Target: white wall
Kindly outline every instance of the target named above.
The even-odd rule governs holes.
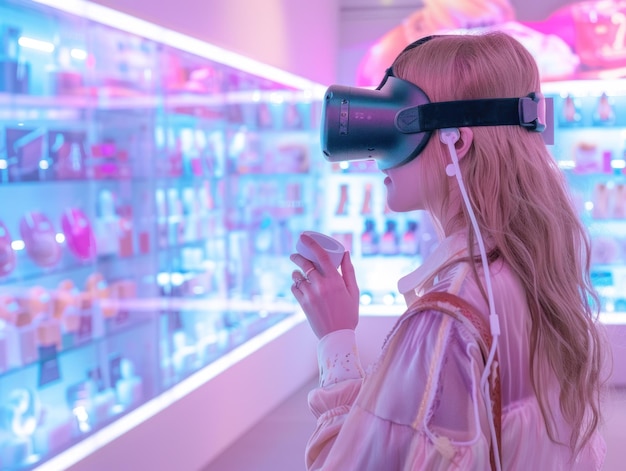
[[[338,48],[339,14],[337,0],[216,0],[94,0],[95,2],[188,35],[323,84],[333,83],[336,76],[336,56]]]

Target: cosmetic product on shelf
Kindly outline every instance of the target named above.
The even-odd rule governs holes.
[[[18,302],[11,306],[13,317],[10,323],[15,329],[15,341],[14,345],[15,351],[10,355],[13,359],[13,364],[18,367],[27,365],[37,360],[37,341],[35,327],[33,323],[33,319],[29,312]]]
[[[61,326],[62,348],[67,348],[73,346],[76,342],[76,336],[80,326],[80,317],[78,307],[80,293],[72,281],[68,279],[60,282],[57,288],[52,294],[52,315],[59,321]]]
[[[18,388],[10,392],[7,402],[2,407],[4,427],[12,436],[2,444],[2,463],[8,466],[17,468],[30,465],[38,460],[38,456],[34,452],[32,437],[36,430],[41,418],[39,401],[35,392],[25,388]]]
[[[118,252],[118,244],[119,218],[116,212],[115,204],[115,196],[111,191],[104,189],[98,193],[98,216],[95,224],[96,244],[98,255],[103,256],[116,255]]]
[[[116,399],[115,391],[111,387],[107,387],[105,379],[103,376],[101,367],[98,366],[87,371],[87,376],[88,390],[93,393],[91,395],[92,399],[93,423],[97,425],[106,421],[115,413]]]
[[[5,133],[7,156],[9,175],[9,180],[15,182],[49,180],[52,176],[52,171],[45,147],[46,129],[42,127],[34,128],[19,127],[15,128],[7,127]]]
[[[177,188],[169,188],[167,192],[167,199],[169,232],[168,237],[170,245],[175,246],[184,242],[185,222],[183,219],[183,205],[180,198],[180,195]]]
[[[399,236],[397,230],[397,224],[395,220],[390,219],[386,221],[385,232],[380,236],[379,250],[380,254],[385,255],[397,255],[399,251]]]
[[[81,179],[86,176],[86,133],[82,131],[51,130],[48,134],[48,152],[53,162],[56,178],[62,180],[70,180]]]
[[[30,66],[20,58],[19,51],[20,51],[19,40],[21,33],[21,29],[14,25],[6,24],[1,27],[0,34],[0,92],[4,92],[20,94],[24,94],[28,93],[29,88]]]
[[[372,211],[372,195],[373,187],[372,183],[367,182],[364,187],[364,192],[363,201],[360,214],[363,216],[371,215]]]
[[[39,349],[53,347],[58,351],[60,351],[62,347],[61,328],[59,320],[55,318],[49,310],[47,310],[36,318],[34,322],[36,326],[37,337],[37,341]]]
[[[61,260],[62,250],[60,245],[57,241],[57,235],[53,224],[47,216],[41,212],[37,211],[29,211],[21,219],[19,225],[20,234],[24,242],[27,254],[33,262],[41,267],[46,268],[54,267]]]
[[[197,347],[189,342],[187,334],[181,329],[172,333],[172,355],[171,360],[176,377],[180,380],[195,369],[197,365],[197,356],[198,354]]]
[[[7,276],[12,273],[16,266],[16,257],[15,252],[12,246],[12,238],[5,224],[0,220],[0,278]]]
[[[379,252],[379,236],[376,230],[376,225],[374,219],[366,219],[363,233],[361,235],[361,256],[368,256],[377,255]]]
[[[349,189],[348,184],[341,184],[339,188],[340,191],[339,200],[335,213],[335,215],[340,216],[346,215],[348,212],[348,191]]]
[[[622,183],[619,183],[615,185],[613,197],[614,201],[613,208],[613,212],[612,216],[616,219],[626,219],[626,184]]]
[[[19,366],[26,365],[35,362],[38,357],[36,319],[46,308],[46,294],[42,288],[35,287],[17,299],[19,308],[16,312],[14,324],[17,330],[18,343],[19,347]]]
[[[71,253],[84,262],[92,261],[97,256],[96,239],[90,221],[84,212],[78,208],[68,208],[63,213],[61,220],[61,226],[65,239],[67,245]]]
[[[606,219],[609,215],[610,205],[612,193],[612,189],[606,183],[602,182],[596,184],[594,188],[593,197],[593,206],[592,215],[594,219]]]
[[[2,371],[21,366],[22,362],[20,348],[20,338],[17,325],[19,315],[23,310],[13,295],[3,294],[0,297],[0,336],[2,339],[0,345],[2,357],[0,360]]]
[[[400,243],[400,252],[402,255],[406,255],[410,256],[419,254],[419,235],[418,233],[419,225],[417,221],[411,220],[407,222],[407,226],[406,230],[402,236]]]
[[[196,193],[193,187],[185,187],[182,192],[183,212],[183,216],[185,220],[183,239],[186,242],[193,242],[197,240],[201,237],[202,228],[200,226],[201,223],[199,202],[196,198]]]
[[[66,393],[66,398],[67,404],[74,418],[74,434],[78,436],[89,432],[93,429],[95,417],[93,403],[93,399],[95,392],[93,382],[84,380],[68,386]]]
[[[121,405],[124,409],[129,408],[140,403],[143,398],[143,383],[142,378],[135,373],[133,364],[128,358],[121,358],[119,364],[119,376],[114,383],[114,386],[116,394],[117,404]]]
[[[94,320],[93,325],[93,335],[97,338],[104,335],[105,331],[115,323],[115,318],[117,314],[117,304],[112,301],[112,292],[111,288],[102,274],[97,272],[90,275],[85,282],[85,293],[92,299]]]
[[[119,219],[118,234],[118,252],[120,257],[131,257],[134,253],[134,231],[135,233],[133,214],[134,212],[132,204],[128,203],[120,204],[117,208],[117,214]]]
[[[580,174],[595,173],[602,172],[603,165],[602,160],[602,156],[596,144],[591,142],[580,141],[575,145],[574,150],[575,171]]]
[[[9,369],[9,345],[10,341],[7,323],[1,316],[0,319],[0,375]],[[2,301],[0,298],[0,304]]]

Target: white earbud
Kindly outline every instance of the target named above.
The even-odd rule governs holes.
[[[441,142],[449,146],[453,146],[460,138],[460,131],[456,128],[447,128],[439,130],[439,134]],[[446,166],[446,174],[450,177],[456,175],[456,169],[453,163]]]
[[[460,138],[460,131],[456,128],[446,128],[444,129],[440,129],[439,132],[441,142],[445,144],[453,144],[457,142]]]

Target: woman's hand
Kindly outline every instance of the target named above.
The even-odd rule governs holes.
[[[299,254],[292,254],[290,258],[302,271],[296,269],[292,274],[293,284],[291,290],[304,312],[315,334],[319,339],[334,331],[344,329],[355,329],[358,323],[359,289],[356,281],[354,269],[348,252],[344,253],[341,263],[341,273],[334,267],[327,252],[313,239],[306,235],[302,235],[301,240],[317,257],[319,264],[319,269],[315,268],[312,262]]]

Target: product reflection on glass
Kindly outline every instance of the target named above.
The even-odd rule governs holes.
[[[36,462],[39,458],[34,450],[33,441],[33,436],[41,419],[41,411],[37,396],[34,392],[28,389],[15,389],[9,394],[7,402],[2,407],[3,428],[11,433],[11,438],[7,440],[3,443],[3,459],[9,462],[6,465],[11,466],[19,467]]]

